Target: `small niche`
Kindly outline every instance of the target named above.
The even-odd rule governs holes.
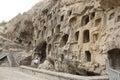
[[[56,33],[59,33],[60,31],[60,29],[61,25],[57,25],[56,28]]]
[[[70,10],[67,12],[68,16],[71,16],[72,12],[72,10]]]
[[[95,27],[99,26],[101,23],[101,18],[97,19],[96,19],[95,23]]]
[[[56,15],[54,18],[55,22],[57,19]]]
[[[52,39],[51,38],[49,35],[47,38],[47,42],[48,42]]]
[[[62,38],[60,44],[61,47],[65,46],[68,40],[69,35],[67,34],[65,34]]]
[[[90,17],[91,21],[95,16],[95,12],[92,12]]]
[[[51,44],[49,44],[48,47],[48,54],[51,50]]]
[[[48,20],[51,20],[52,16],[52,13],[48,15]]]
[[[41,30],[39,30],[37,34],[37,38],[39,38],[39,37]]]
[[[98,39],[98,33],[94,34],[93,35],[93,42],[95,43]]]
[[[62,15],[60,21],[63,21],[64,19],[64,15]]]
[[[19,37],[18,39],[17,37],[18,43],[22,43],[22,41]]]
[[[31,43],[32,45],[31,41],[29,42],[28,43],[28,47],[30,47]]]
[[[61,56],[61,60],[63,61],[64,59],[64,54],[59,55]]]
[[[52,29],[52,35],[54,35],[54,29]]]
[[[78,41],[79,37],[79,32],[78,30],[75,34],[75,41]]]
[[[83,26],[89,23],[89,15],[85,15],[87,16],[83,16],[81,26]]]
[[[115,15],[115,13],[111,13],[109,16],[109,20],[113,19]]]
[[[117,18],[117,22],[120,22],[120,14]]]
[[[73,17],[69,20],[70,25],[73,26],[74,26],[77,20],[77,17],[75,16]]]
[[[43,30],[41,35],[42,35],[43,38],[44,36],[44,32]]]
[[[34,40],[35,44],[36,47],[36,40]]]
[[[90,51],[85,51],[86,59],[86,61],[90,62],[91,60],[91,55]]]
[[[43,14],[47,14],[48,13],[48,9],[46,9],[42,11]]]
[[[90,41],[90,39],[89,30],[85,30],[83,34],[83,43],[86,43]]]
[[[54,40],[53,38],[53,42],[58,42],[60,39],[60,35],[55,35]]]
[[[45,32],[47,28],[46,27],[45,25],[43,28],[43,29]]]
[[[44,19],[40,21],[41,25],[44,25],[45,23],[45,19]]]

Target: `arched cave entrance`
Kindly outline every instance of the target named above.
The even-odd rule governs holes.
[[[75,26],[75,25],[77,21],[77,17],[75,16],[74,16],[70,18],[69,23],[72,27]]]
[[[47,44],[46,41],[42,41],[36,46],[35,51],[34,57],[36,57],[36,56],[40,58],[40,63],[43,63],[45,61],[46,57],[46,48]]]
[[[118,70],[120,70],[120,49],[116,48],[115,49],[109,50],[108,53],[108,57],[110,64],[111,68]]]
[[[60,47],[64,47],[66,44],[68,40],[69,35],[67,34],[65,34],[62,38],[60,43]]]
[[[79,32],[78,30],[75,34],[75,41],[78,41],[79,37]]]
[[[64,19],[64,15],[62,15],[60,20],[63,21]]]
[[[61,25],[57,25],[55,32],[58,33],[60,32],[60,29]]]
[[[81,24],[81,26],[83,26],[87,25],[88,22],[89,24],[89,15],[85,15],[87,16],[83,16]]]
[[[90,51],[85,51],[86,59],[86,61],[90,62],[91,60],[91,55]]]
[[[50,52],[52,47],[50,43],[48,46],[48,56]]]
[[[90,34],[89,30],[85,30],[83,34],[83,43],[86,43],[90,41],[90,36],[89,32]]]

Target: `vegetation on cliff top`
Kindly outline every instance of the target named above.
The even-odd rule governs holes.
[[[0,22],[0,26],[4,26],[7,22],[3,20],[3,21]]]

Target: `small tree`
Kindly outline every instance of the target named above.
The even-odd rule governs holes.
[[[4,20],[0,22],[0,26],[4,26],[7,22],[5,22]]]

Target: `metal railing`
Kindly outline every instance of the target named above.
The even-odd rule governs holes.
[[[109,77],[109,80],[120,80],[120,72],[111,68],[109,62],[109,60],[106,60],[106,71]]]

